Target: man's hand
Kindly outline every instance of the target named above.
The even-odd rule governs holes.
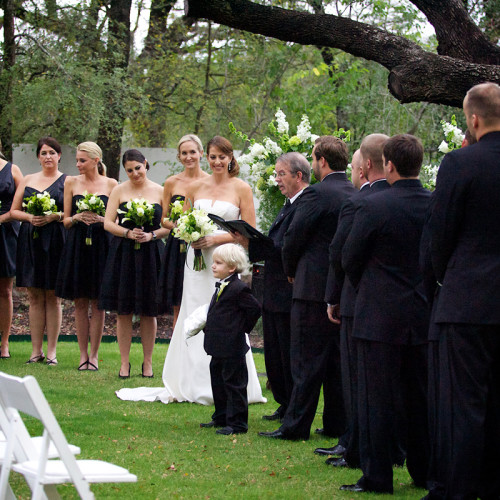
[[[240,233],[236,231],[232,234],[235,243],[239,244],[243,247],[247,249],[248,249],[249,243],[249,239],[244,236]]]
[[[327,314],[330,321],[335,324],[339,324],[339,326],[341,322],[340,315],[340,308],[339,304],[334,304],[336,305],[327,305]]]
[[[292,284],[294,283],[294,278],[292,277],[287,277],[289,283]]]

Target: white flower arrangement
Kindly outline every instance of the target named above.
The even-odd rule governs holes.
[[[147,225],[152,225],[154,214],[154,206],[143,198],[136,198],[128,201],[126,204],[127,212],[120,209],[116,210],[120,214],[125,214],[124,219],[123,217],[121,222],[132,221],[136,227],[143,227]],[[134,247],[137,251],[140,247],[141,243],[136,241]]]
[[[26,212],[35,216],[47,216],[57,212],[58,210],[56,203],[54,199],[50,197],[50,195],[46,190],[42,193],[34,193],[32,196],[24,198],[22,205],[26,210]],[[33,230],[33,240],[39,237],[38,229],[35,227]]]

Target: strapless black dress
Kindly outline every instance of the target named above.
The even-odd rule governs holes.
[[[78,222],[67,231],[67,236],[59,267],[56,285],[56,296],[67,299],[84,298],[98,300],[108,252],[111,235],[105,231],[102,223],[95,223],[88,226],[82,222]],[[76,202],[84,197],[81,195],[75,195],[72,201],[72,215],[77,213]],[[109,198],[104,195],[99,195],[106,206]],[[86,243],[87,238],[91,238],[91,246]]]
[[[166,313],[173,314],[173,306],[180,306],[183,291],[184,269],[186,258],[186,246],[185,242],[174,237],[171,231],[166,241],[165,250],[162,263],[159,281],[160,281],[160,287],[159,300]],[[185,196],[175,195],[171,199],[171,203],[177,200],[184,200]]]
[[[15,276],[16,272],[16,261],[17,241],[20,224],[17,220],[0,224],[0,278],[10,278]],[[0,172],[0,214],[4,214],[10,210],[12,202],[16,189],[15,182],[12,173],[12,163],[8,162]]]
[[[135,244],[134,240],[112,235],[102,283],[98,307],[103,310],[114,311],[122,315],[134,314],[145,316],[156,316],[164,312],[157,299],[159,289],[158,280],[164,248],[163,242],[159,240],[141,243],[139,250],[134,248]],[[162,212],[160,204],[154,204],[154,216],[152,225],[144,227],[144,231],[149,232],[159,229]],[[133,229],[134,225],[131,221],[121,222],[125,214],[119,214],[119,223],[125,228]],[[126,212],[125,203],[121,203],[120,208]]]
[[[22,222],[19,233],[16,266],[16,286],[21,287],[32,287],[50,290],[55,290],[57,275],[66,236],[66,231],[62,223],[55,221],[43,226],[37,227],[38,238],[33,237],[34,226],[28,222]],[[64,193],[64,182],[67,175],[63,174],[50,186],[46,190],[55,201],[59,211],[63,211]],[[25,188],[24,198],[31,196],[35,193],[41,193],[37,189],[30,187]]]

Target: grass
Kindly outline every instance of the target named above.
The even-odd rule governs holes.
[[[0,371],[18,376],[33,375],[39,382],[69,442],[82,448],[81,458],[103,459],[125,467],[138,476],[138,482],[130,484],[97,484],[90,486],[98,499],[162,499],[167,498],[210,499],[261,499],[274,498],[301,499],[344,498],[388,498],[377,494],[359,496],[338,491],[341,485],[355,483],[360,476],[360,470],[336,469],[323,463],[325,458],[312,454],[316,447],[333,446],[332,441],[311,433],[310,441],[294,442],[271,440],[257,436],[257,431],[277,429],[277,423],[262,421],[262,415],[271,413],[277,408],[270,393],[263,389],[269,403],[249,406],[249,434],[232,436],[219,436],[211,429],[201,429],[198,423],[209,421],[214,408],[186,403],[170,404],[120,401],[113,392],[122,387],[161,386],[161,373],[167,345],[156,344],[153,361],[156,379],[143,379],[140,375],[142,353],[140,344],[133,344],[131,354],[131,379],[118,380],[119,356],[117,343],[106,343],[101,346],[99,372],[77,372],[78,348],[76,342],[61,342],[58,351],[59,366],[49,367],[43,364],[25,365],[31,351],[30,342],[14,342],[10,344],[12,359],[0,361]],[[413,486],[406,468],[394,469],[394,498],[420,499],[426,492]],[[18,498],[29,498],[29,490],[20,476],[12,473],[11,480]],[[64,499],[79,498],[72,485],[63,485],[57,488]],[[258,372],[265,372],[263,354],[254,354]],[[37,422],[28,420],[30,430],[41,432]],[[321,416],[319,412],[312,428],[321,427]],[[265,387],[265,377],[260,377],[261,385]]]

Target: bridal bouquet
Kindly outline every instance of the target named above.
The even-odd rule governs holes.
[[[138,227],[142,228],[146,225],[152,225],[154,213],[154,206],[143,198],[135,198],[126,203],[127,212],[118,208],[117,212],[120,214],[125,214],[125,216],[122,220],[122,222],[131,221]],[[140,247],[140,242],[136,241],[134,247],[137,251]]]
[[[207,212],[204,210],[192,208],[179,217],[177,221],[177,226],[173,230],[173,236],[188,243],[194,242],[205,236],[209,235],[215,231],[216,227],[212,220],[208,216]],[[195,249],[194,265],[193,266],[194,270],[199,271],[207,268],[202,253],[200,249]]]
[[[26,210],[27,213],[37,216],[50,215],[58,211],[58,209],[55,200],[51,198],[49,193],[46,190],[42,193],[34,193],[32,196],[24,198],[22,205]],[[34,239],[38,238],[39,234],[36,226],[33,231],[33,237]]]
[[[83,198],[76,202],[77,209],[77,213],[81,213],[87,211],[94,213],[103,217],[105,213],[105,207],[104,203],[100,197],[94,194],[85,191],[83,194]],[[87,236],[85,242],[88,246],[92,245],[92,226],[90,225],[87,230]]]

